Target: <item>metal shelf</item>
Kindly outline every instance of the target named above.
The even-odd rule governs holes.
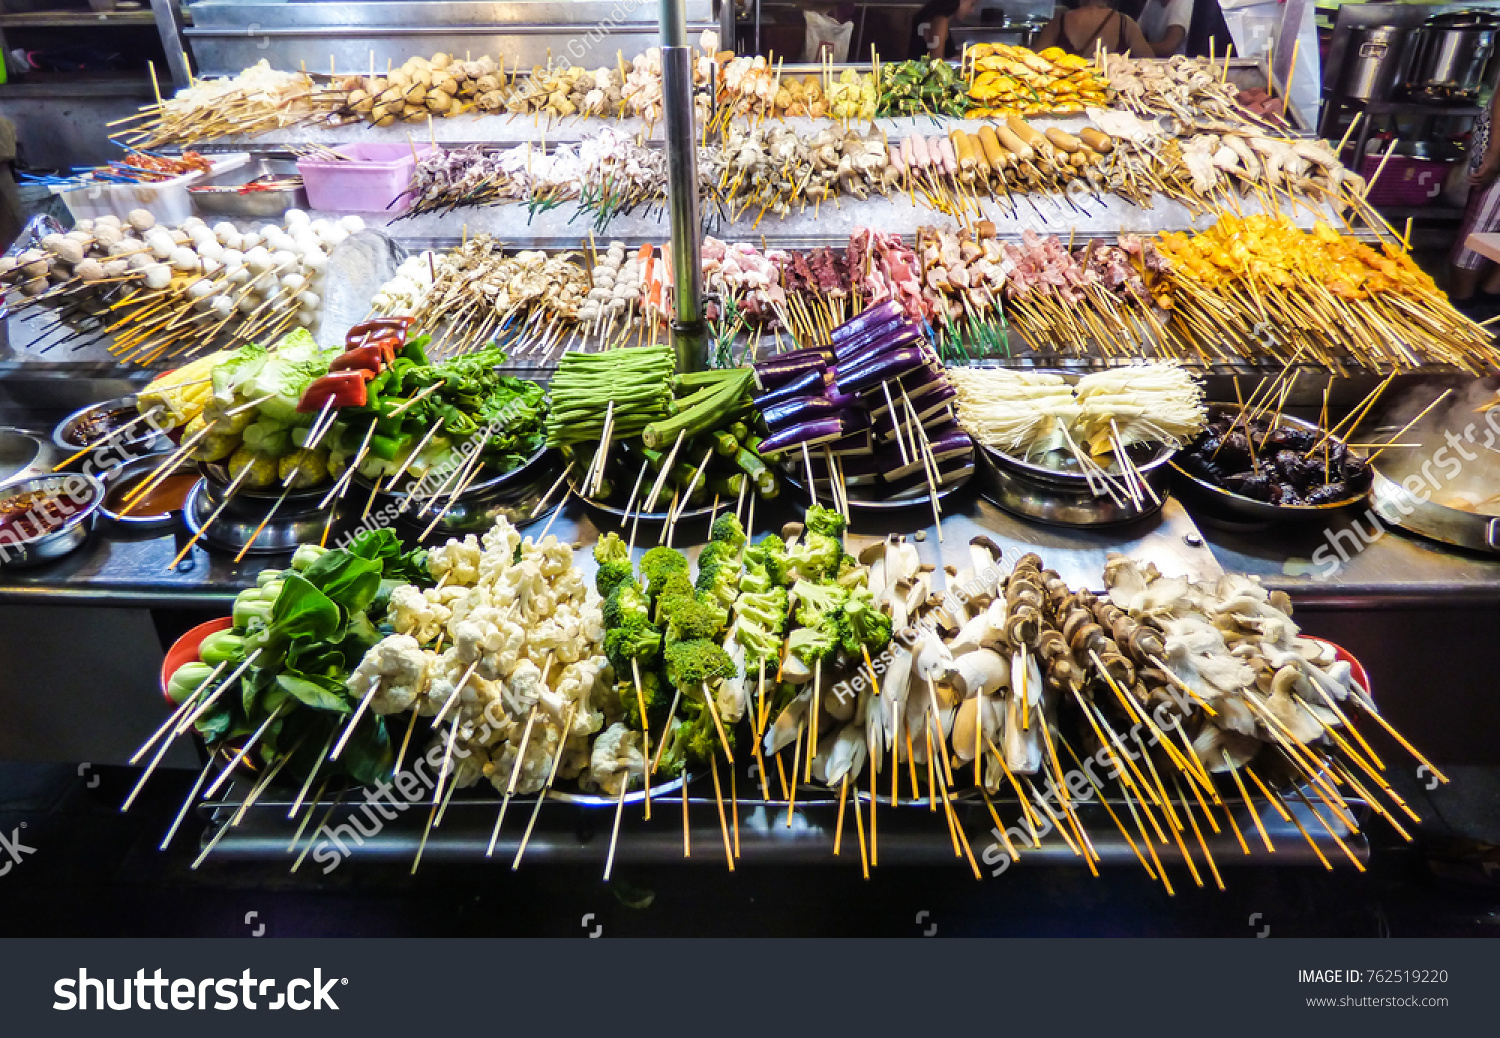
[[[155,26],[154,14],[149,7],[138,10],[102,12],[72,10],[44,11],[0,14],[0,29],[61,28],[114,26]]]

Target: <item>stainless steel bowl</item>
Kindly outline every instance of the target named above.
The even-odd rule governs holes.
[[[238,488],[226,505],[224,495],[230,482],[226,466],[215,462],[198,466],[203,478],[190,492],[183,515],[188,528],[197,535],[223,504],[223,509],[202,534],[202,540],[212,546],[237,552],[254,538],[249,554],[278,554],[293,551],[299,543],[320,543],[329,509],[319,510],[317,506],[332,484],[292,490],[280,506],[275,505],[283,492],[279,486],[258,490]]]
[[[57,453],[55,446],[37,435],[22,429],[0,426],[0,487],[49,473],[54,465],[67,455]]]
[[[137,397],[133,394],[89,405],[67,416],[53,429],[52,438],[54,445],[65,452],[64,457],[71,455],[100,438],[86,434],[82,427],[89,419],[114,412],[137,412]],[[173,445],[167,435],[153,429],[149,421],[141,421],[132,426],[121,435],[108,440],[97,449],[134,455],[170,450]]]
[[[501,516],[517,526],[528,522],[531,512],[560,474],[557,453],[543,447],[515,469],[479,480],[459,494],[427,539],[438,541],[471,533],[484,534]],[[400,489],[393,491],[382,488],[371,496],[375,485],[357,473],[344,503],[356,525],[372,528],[393,524],[413,538],[424,530],[448,502],[445,494],[434,499],[433,508],[418,516],[425,504],[405,508],[408,493],[416,482],[405,478]]]
[[[1307,521],[1327,517],[1335,512],[1361,504],[1368,498],[1368,491],[1363,491],[1342,500],[1318,505],[1278,505],[1249,498],[1215,485],[1188,472],[1174,458],[1169,463],[1172,471],[1174,492],[1187,504],[1197,507],[1210,522],[1218,520],[1240,525],[1250,524],[1261,525],[1289,521]],[[1320,432],[1318,424],[1283,415],[1280,420],[1284,424],[1316,432]],[[1208,408],[1210,416],[1226,411],[1238,412],[1239,404],[1209,403]],[[1334,441],[1343,442],[1335,436]]]
[[[1123,495],[1119,501],[1107,495],[1098,498],[1081,471],[1060,469],[1017,458],[992,447],[981,445],[978,455],[984,496],[1005,510],[1020,517],[1049,524],[1080,528],[1118,525],[1137,521],[1158,512],[1167,495],[1168,466],[1175,449],[1161,445],[1141,445],[1138,456],[1132,446],[1132,462],[1157,499],[1142,493],[1140,505]]]
[[[245,219],[263,219],[281,216],[289,208],[309,208],[305,188],[277,189],[247,192],[204,190],[198,188],[236,188],[260,177],[271,176],[281,177],[299,175],[295,160],[261,157],[251,158],[247,164],[204,180],[188,190],[194,206],[200,214]]]
[[[43,535],[27,540],[12,540],[8,537],[0,537],[0,568],[24,568],[39,565],[66,555],[84,544],[93,528],[94,519],[102,504],[105,492],[103,484],[93,476],[77,473],[62,473],[35,477],[12,484],[0,491],[0,503],[28,493],[45,492],[56,495],[56,511],[67,513],[60,524],[50,527]]]
[[[182,509],[159,513],[131,512],[127,514],[116,511],[107,496],[99,511],[103,517],[130,531],[147,531],[161,529],[175,525],[182,517]],[[157,469],[162,460],[159,456],[146,456],[128,462],[111,472],[106,479],[110,485],[122,487],[138,477],[147,477]],[[173,474],[192,474],[197,472],[196,463],[189,459],[183,459],[173,470]]]

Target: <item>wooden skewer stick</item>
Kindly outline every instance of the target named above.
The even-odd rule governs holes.
[[[615,853],[617,845],[625,798],[629,785],[629,769],[627,768],[624,773],[618,798],[606,863],[603,876],[605,883],[610,880]]]
[[[527,745],[537,713],[537,705],[533,704],[527,722],[505,794],[486,852],[486,858],[492,857],[510,800],[514,793],[517,784]]]
[[[267,717],[245,743],[227,766],[204,793],[205,801],[213,796],[232,772],[242,763],[273,721],[280,716],[290,700],[286,700],[277,706]]]
[[[675,464],[676,457],[685,436],[685,430],[679,433],[671,449],[662,464],[661,472],[653,484],[650,492],[642,508],[642,512],[650,512],[655,506],[659,495],[672,468]]]
[[[178,727],[175,734],[180,735],[197,722],[218,699],[226,689],[232,686],[263,652],[264,648],[258,648],[251,653],[218,687],[200,703],[194,713],[182,722]]]
[[[216,509],[167,566],[168,571],[174,570],[192,549],[229,504],[234,493],[251,471],[251,465],[246,465],[225,490],[224,498]]]
[[[715,755],[710,762],[718,813],[728,869],[731,873],[735,870],[733,849],[732,848],[719,775]]]
[[[637,698],[638,709],[640,714],[643,744],[643,753],[646,759],[651,759],[649,724],[643,691],[638,659],[631,657],[631,665],[633,682]],[[651,808],[650,779],[651,767],[643,768],[644,800],[644,818],[649,821]]]
[[[554,782],[566,740],[567,733],[570,731],[577,704],[570,702],[556,753],[555,752],[546,783],[538,796],[511,867],[513,872],[518,870],[544,801]]]
[[[1382,447],[1366,459],[1366,463],[1371,463],[1390,446],[1399,441],[1402,436],[1446,398],[1454,392],[1450,387],[1433,401],[1417,415],[1392,436],[1390,443]]]
[[[378,680],[373,683],[368,691],[360,701],[328,759],[332,761],[337,761],[363,714],[379,690],[382,683]]]
[[[154,409],[113,429],[54,466],[51,470],[54,474],[84,455],[110,441],[138,423],[154,416]]]
[[[731,746],[717,708],[714,697],[706,683],[702,683],[701,688],[708,708],[726,754],[727,761],[733,766],[734,760]]]
[[[799,720],[797,733],[794,742],[794,755],[792,773],[792,778],[790,783],[785,827],[791,829],[795,808],[795,803],[798,780],[798,773],[801,756],[802,738],[806,718]],[[778,754],[777,760],[781,759]]]
[[[187,711],[192,708],[201,694],[218,676],[227,665],[227,660],[217,665],[208,676],[203,679],[159,728],[146,740],[129,760],[129,764],[134,765],[141,759],[154,743],[168,731],[176,726]]]
[[[127,495],[123,503],[122,514],[128,513],[142,497],[166,478],[195,446],[210,434],[214,423],[210,423],[206,428],[187,440],[158,465],[146,481],[140,484]]]

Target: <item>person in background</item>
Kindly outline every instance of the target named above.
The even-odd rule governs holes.
[[[980,0],[927,0],[913,18],[908,57],[913,60],[926,56],[937,59],[958,57],[959,49],[950,36],[950,28],[956,25],[967,23],[974,15]]]
[[[1470,190],[1463,219],[1458,230],[1450,257],[1450,296],[1454,302],[1492,308],[1500,305],[1500,266],[1494,266],[1483,278],[1489,260],[1466,246],[1471,233],[1492,233],[1500,230],[1500,138],[1493,130],[1500,98],[1500,89],[1496,89],[1476,120],[1470,143]]]
[[[1193,21],[1194,0],[1147,0],[1137,17],[1141,28],[1156,57],[1167,57],[1186,52],[1187,37]]]
[[[1071,54],[1091,59],[1095,56],[1096,45],[1101,41],[1109,53],[1124,53],[1133,58],[1153,57],[1153,51],[1140,26],[1134,19],[1114,9],[1112,0],[1082,0],[1077,8],[1059,13],[1043,28],[1033,43],[1034,49],[1040,51],[1055,46]]]

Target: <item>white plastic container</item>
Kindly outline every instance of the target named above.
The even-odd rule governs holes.
[[[206,174],[195,172],[168,180],[150,183],[132,184],[92,183],[78,189],[53,188],[53,193],[60,196],[75,221],[86,218],[92,219],[111,214],[123,219],[134,209],[144,209],[152,213],[159,224],[179,225],[194,215],[193,200],[186,188],[203,180]],[[246,164],[250,157],[248,153],[227,153],[207,156],[212,168],[210,175],[225,172]]]

